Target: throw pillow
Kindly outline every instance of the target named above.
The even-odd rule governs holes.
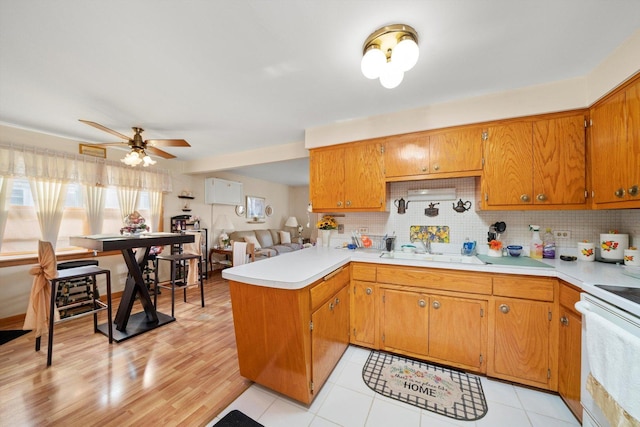
[[[260,249],[261,247],[256,237],[254,236],[245,236],[244,238],[245,242],[254,244],[254,249]]]
[[[290,232],[283,231],[279,231],[280,237],[281,242],[282,244],[291,243],[291,239]]]

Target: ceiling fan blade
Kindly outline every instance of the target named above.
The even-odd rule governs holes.
[[[99,146],[126,146],[131,145],[127,142],[109,142],[105,143],[92,143],[88,145]]]
[[[80,121],[91,126],[109,133],[113,135],[126,140],[127,141],[131,140],[131,138],[120,133],[114,130],[108,128],[102,125],[95,122],[90,121],[81,119],[78,120]]]
[[[183,147],[190,147],[190,144],[186,140],[182,139],[149,139],[144,142],[149,146],[162,146]]]
[[[144,150],[150,153],[161,157],[167,159],[171,159],[177,157],[173,155],[164,151],[151,146],[147,146]]]

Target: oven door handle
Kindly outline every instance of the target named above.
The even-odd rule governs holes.
[[[578,312],[582,313],[580,314],[585,314],[590,311],[590,305],[588,302],[582,301],[577,301],[574,306]]]

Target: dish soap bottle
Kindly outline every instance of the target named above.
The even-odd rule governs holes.
[[[532,238],[530,244],[530,258],[537,259],[541,259],[543,256],[543,243],[540,237],[539,232],[540,227],[537,225],[529,225],[530,229],[533,233]]]
[[[551,229],[547,228],[545,233],[543,237],[543,258],[548,259],[555,259],[556,248],[555,245],[555,240]]]

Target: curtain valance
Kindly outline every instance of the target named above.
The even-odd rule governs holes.
[[[24,178],[38,177],[54,181],[72,182],[89,185],[111,186],[133,188],[151,191],[172,192],[171,176],[168,170],[159,169],[133,168],[114,161],[78,154],[72,154],[28,145],[0,143],[0,176]]]

